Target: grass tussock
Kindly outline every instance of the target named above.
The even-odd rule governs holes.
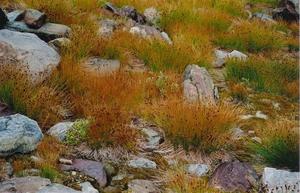
[[[288,96],[293,99],[297,99],[299,97],[298,90],[296,87],[299,81],[298,65],[294,61],[286,60],[281,62],[277,61],[273,61],[260,57],[252,58],[246,61],[241,61],[233,60],[229,61],[226,68],[227,74],[227,80],[235,82],[243,82],[250,87],[256,91],[261,92],[265,92],[279,95]]]
[[[21,68],[17,68],[14,66],[6,65],[8,66],[0,66],[0,100],[10,106],[14,112],[24,114],[35,120],[37,120],[42,128],[48,128],[59,121],[63,118],[63,110],[67,102],[64,94],[58,91],[57,87],[52,86],[51,84],[45,83],[34,84],[25,71]]]
[[[280,168],[288,168],[297,171],[299,170],[299,131],[297,122],[290,121],[285,119],[282,119],[275,122],[270,122],[264,127],[257,130],[258,135],[262,140],[262,144],[250,144],[251,149],[263,158],[266,163],[273,167]]]
[[[186,150],[190,149],[198,151],[210,152],[226,148],[226,143],[228,148],[231,143],[228,143],[230,136],[230,130],[238,120],[238,117],[241,112],[238,108],[225,103],[217,104],[218,105],[210,104],[205,105],[203,104],[188,105],[180,101],[169,101],[165,104],[161,104],[156,107],[152,108],[148,117],[164,129],[167,135],[175,145],[183,146]]]
[[[216,44],[224,48],[229,49],[236,49],[234,50],[253,52],[255,53],[263,51],[270,51],[275,50],[281,48],[285,45],[285,38],[280,33],[273,29],[273,27],[265,24],[259,21],[242,21],[244,22],[239,22],[233,26],[233,27],[229,32],[225,33],[219,37],[215,40]]]

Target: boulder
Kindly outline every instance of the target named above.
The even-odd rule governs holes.
[[[43,137],[41,130],[36,121],[33,120],[25,116],[19,114],[15,114],[10,116],[0,117],[0,156],[7,156],[11,155],[15,153],[27,153],[35,150],[38,143]]]
[[[19,21],[23,20],[25,16],[26,11],[25,10],[21,10],[19,9],[8,13],[7,15],[8,19],[10,22]]]
[[[58,123],[49,129],[47,133],[52,136],[56,138],[60,141],[64,141],[66,138],[67,133],[71,128],[72,130],[72,127],[74,123],[75,122],[60,122],[62,123]]]
[[[227,59],[234,59],[243,60],[243,61],[247,60],[248,56],[243,53],[236,50],[234,50],[231,52],[229,52],[221,50],[215,50],[215,59],[214,64],[213,62],[214,67],[218,68],[223,67],[226,62]]]
[[[217,88],[215,87],[211,77],[208,72],[204,67],[199,67],[198,65],[192,64],[194,65],[188,65],[185,70],[184,75],[184,80],[183,84],[184,90],[184,95],[185,99],[189,102],[216,102],[216,99],[219,97],[218,94]]]
[[[98,57],[91,57],[87,59],[84,65],[88,71],[96,72],[105,74],[106,73],[113,73],[119,71],[121,64],[120,66],[120,61],[118,60],[103,59]]]
[[[168,43],[168,44],[172,44],[172,42],[169,36],[164,32],[160,32],[159,30],[152,26],[144,25],[140,25],[138,24],[130,28],[129,32],[133,34],[137,35],[143,38],[149,39],[153,39],[162,40]]]
[[[107,177],[103,164],[100,162],[92,161],[90,160],[76,159],[72,161],[72,165],[61,165],[61,169],[65,171],[71,171],[73,170],[81,172],[85,175],[89,176],[95,179],[100,187],[105,187],[105,186],[107,183]]]
[[[6,26],[7,29],[22,32],[33,33],[37,35],[38,37],[47,42],[48,42],[55,39],[65,37],[69,37],[71,30],[72,29],[67,26],[60,24],[51,23],[47,23],[38,29],[33,29],[29,27],[22,21],[15,21],[13,22],[8,22]]]
[[[0,8],[0,29],[1,29],[5,26],[8,21],[8,19],[5,12]]]
[[[98,34],[101,36],[106,37],[110,37],[113,33],[117,26],[117,22],[115,20],[109,19],[104,19],[99,22],[99,27]]]
[[[41,12],[37,10],[31,9],[27,9],[25,12],[24,21],[27,26],[34,29],[38,29],[43,26],[46,22],[47,17],[46,14]]]
[[[264,187],[267,192],[271,193],[286,193],[299,192],[300,190],[300,172],[291,172],[284,170],[278,170],[274,168],[265,167],[263,172],[262,181]]]
[[[148,159],[144,158],[136,158],[138,159],[131,160],[129,161],[128,166],[133,168],[146,169],[155,169],[157,168],[157,164],[154,162]]]
[[[250,191],[252,187],[255,187],[258,179],[258,177],[255,171],[249,164],[240,162],[238,161],[235,161],[231,162],[226,162],[220,165],[214,172],[209,182],[210,185],[223,191],[234,192],[246,192]]]
[[[154,183],[154,182],[147,180],[143,180],[135,179],[128,183],[128,189],[130,193],[157,193],[161,192],[158,188]]]
[[[51,181],[49,179],[33,176],[28,176],[26,177],[22,177],[12,178],[8,180],[1,182],[0,183],[0,192],[3,193],[36,193],[40,190],[46,187],[51,184]],[[53,192],[51,193],[55,193],[57,192]]]
[[[199,177],[203,176],[207,174],[209,170],[209,166],[205,164],[188,164],[187,167],[187,172],[192,175],[194,175],[198,177]]]
[[[60,57],[57,52],[43,41],[39,39],[36,35],[28,33],[23,33],[11,31],[4,29],[0,31],[0,65],[9,65],[13,64],[25,67],[28,72],[28,74],[32,76],[32,80],[43,79],[47,77],[51,73],[53,69],[57,67],[60,61]]]
[[[36,192],[34,193],[84,193],[86,192],[77,191],[73,189],[60,184],[52,183],[54,184],[51,184],[43,188]]]

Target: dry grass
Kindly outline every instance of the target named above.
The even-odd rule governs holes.
[[[238,117],[241,112],[237,107],[224,103],[218,104],[217,105],[211,104],[206,105],[202,104],[190,105],[186,104],[181,101],[168,101],[167,103],[158,105],[146,110],[146,115],[164,129],[175,145],[181,145],[186,149],[190,149],[209,152],[225,148],[230,146],[229,139],[230,130],[238,120]]]

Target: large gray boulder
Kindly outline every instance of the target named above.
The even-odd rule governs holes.
[[[10,116],[0,117],[0,156],[7,156],[11,155],[15,153],[27,153],[35,150],[38,143],[43,137],[41,130],[36,121],[33,120],[25,116],[19,114],[15,114]]]
[[[51,182],[49,179],[38,177],[33,176],[30,176],[26,177],[20,177],[14,178],[1,182],[0,183],[0,192],[3,193],[36,193],[40,190],[51,184]]]
[[[300,190],[300,172],[291,172],[283,170],[278,170],[274,168],[265,167],[263,172],[262,181],[263,185],[267,192],[278,193],[286,193],[299,192]]]
[[[27,71],[28,69],[28,74],[32,76],[32,80],[42,79],[46,77],[51,73],[53,69],[57,67],[60,61],[60,57],[58,53],[46,43],[33,34],[27,33],[21,33],[4,29],[0,31],[0,65],[10,65],[12,64],[25,67]]]
[[[238,161],[235,161],[231,162],[226,162],[222,164],[216,169],[211,178],[209,182],[212,186],[226,192],[249,192],[253,186],[254,187],[255,187],[257,183],[258,177],[255,171],[249,164],[240,162]]]
[[[212,79],[210,75],[207,70],[203,67],[199,67],[198,65],[193,64],[187,66],[184,73],[184,80],[183,84],[184,90],[184,95],[185,99],[189,102],[212,102],[214,103],[219,96],[218,95],[218,91],[216,87],[215,87]]]

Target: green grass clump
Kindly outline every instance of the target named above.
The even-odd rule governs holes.
[[[82,142],[86,140],[87,134],[87,130],[89,129],[90,125],[90,121],[86,120],[78,120],[73,124],[72,129],[70,129],[67,133],[66,139],[66,143],[70,145],[77,145]]]
[[[40,176],[46,178],[50,179],[52,182],[56,180],[59,176],[59,172],[55,169],[50,166],[43,166],[40,170]]]
[[[285,41],[282,35],[278,32],[271,26],[270,26],[258,21],[254,21],[250,22],[246,21],[235,25],[231,31],[224,34],[218,37],[215,41],[216,44],[224,48],[237,50],[242,51],[246,51],[255,53],[265,51],[269,51],[279,49],[285,45]]]
[[[278,95],[289,96],[294,98],[298,98],[298,94],[293,92],[291,96],[290,90],[288,90],[287,85],[297,82],[299,78],[298,67],[295,62],[287,61],[281,62],[268,60],[263,58],[251,58],[246,61],[234,60],[229,61],[226,67],[227,76],[227,80],[235,82],[244,82],[253,89],[258,92],[264,92],[273,94]]]
[[[262,157],[266,163],[273,167],[288,168],[297,171],[299,170],[299,132],[296,124],[290,121],[285,120],[281,120],[274,123],[269,123],[265,128],[257,132],[262,139],[262,144],[252,143],[251,142],[250,147],[254,152]]]

